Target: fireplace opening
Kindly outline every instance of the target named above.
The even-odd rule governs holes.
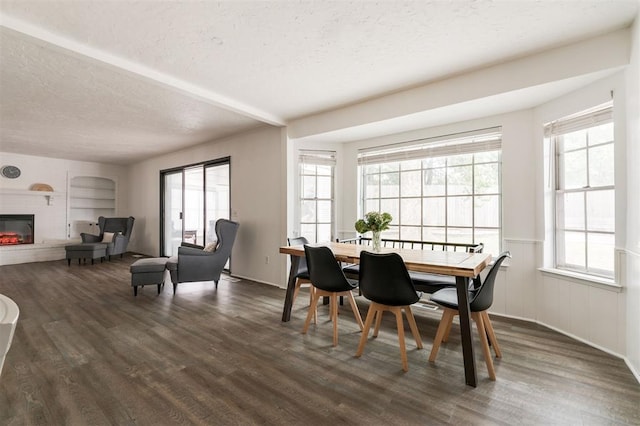
[[[0,215],[0,246],[3,245],[34,244],[34,215],[23,215]]]

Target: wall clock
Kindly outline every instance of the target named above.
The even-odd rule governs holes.
[[[14,179],[19,177],[21,173],[21,171],[17,166],[7,165],[3,166],[0,173],[5,177],[10,179]]]

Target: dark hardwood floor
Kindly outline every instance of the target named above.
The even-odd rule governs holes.
[[[16,333],[0,379],[0,425],[137,425],[204,424],[210,425],[293,424],[413,425],[420,424],[640,424],[640,386],[622,360],[535,324],[492,317],[504,358],[495,361],[497,381],[489,381],[477,338],[475,342],[479,383],[475,389],[465,385],[458,326],[454,324],[450,341],[442,346],[435,365],[427,361],[441,313],[417,306],[414,311],[425,348],[419,351],[408,333],[409,373],[402,372],[394,320],[391,315],[385,316],[379,337],[368,341],[362,358],[354,358],[360,334],[348,305],[341,307],[338,346],[333,349],[326,305],[319,308],[319,324],[302,336],[301,331],[306,313],[307,293],[301,293],[288,324],[280,321],[285,291],[271,286],[225,277],[216,292],[213,283],[180,284],[174,297],[169,283],[159,296],[155,286],[146,286],[135,298],[130,284],[129,265],[136,259],[130,255],[109,262],[68,267],[65,260],[0,267],[0,292],[14,299],[21,311]],[[368,305],[362,297],[355,298],[364,318]]]

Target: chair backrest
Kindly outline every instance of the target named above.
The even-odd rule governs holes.
[[[98,220],[99,228],[100,226],[101,235],[107,232],[115,233],[119,233],[129,239],[131,235],[133,226],[135,220],[133,216],[127,217],[108,217],[100,216]]]
[[[474,291],[475,293],[470,303],[470,310],[473,312],[478,312],[486,310],[492,305],[495,280],[501,264],[507,257],[511,258],[510,251],[505,251],[498,256],[479,288]]]
[[[309,244],[308,240],[304,237],[297,237],[293,238],[288,238],[287,241],[289,246],[304,245]],[[301,257],[298,264],[298,268],[295,274],[297,276],[302,273],[304,274],[308,273],[308,267],[306,261],[306,257]],[[289,257],[293,258],[293,254]]]
[[[368,299],[381,304],[392,306],[401,306],[410,305],[417,302],[420,298],[420,294],[416,291],[403,260],[397,253],[391,253],[379,254],[363,251],[360,254],[359,283],[360,289],[363,295]]]
[[[239,226],[239,223],[225,219],[217,219],[215,226],[215,230],[218,242],[217,246],[215,250],[216,254],[225,258],[225,262],[230,257],[232,248],[236,237]]]
[[[339,292],[348,290],[354,287],[346,278],[332,251],[327,247],[323,246],[317,247],[312,247],[306,244],[304,248],[310,279],[313,286],[325,291],[334,292]]]

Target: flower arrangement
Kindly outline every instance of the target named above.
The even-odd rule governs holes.
[[[372,232],[372,246],[374,252],[381,252],[381,242],[380,235],[381,231],[389,229],[389,224],[392,220],[392,216],[388,213],[372,212],[367,212],[364,219],[359,219],[355,224],[356,231],[361,234],[370,231]]]
[[[392,216],[388,213],[383,213],[371,211],[373,212],[367,212],[364,219],[359,219],[355,224],[355,228],[357,232],[362,234],[369,231],[378,232],[383,231],[389,229],[389,224],[392,220]]]

